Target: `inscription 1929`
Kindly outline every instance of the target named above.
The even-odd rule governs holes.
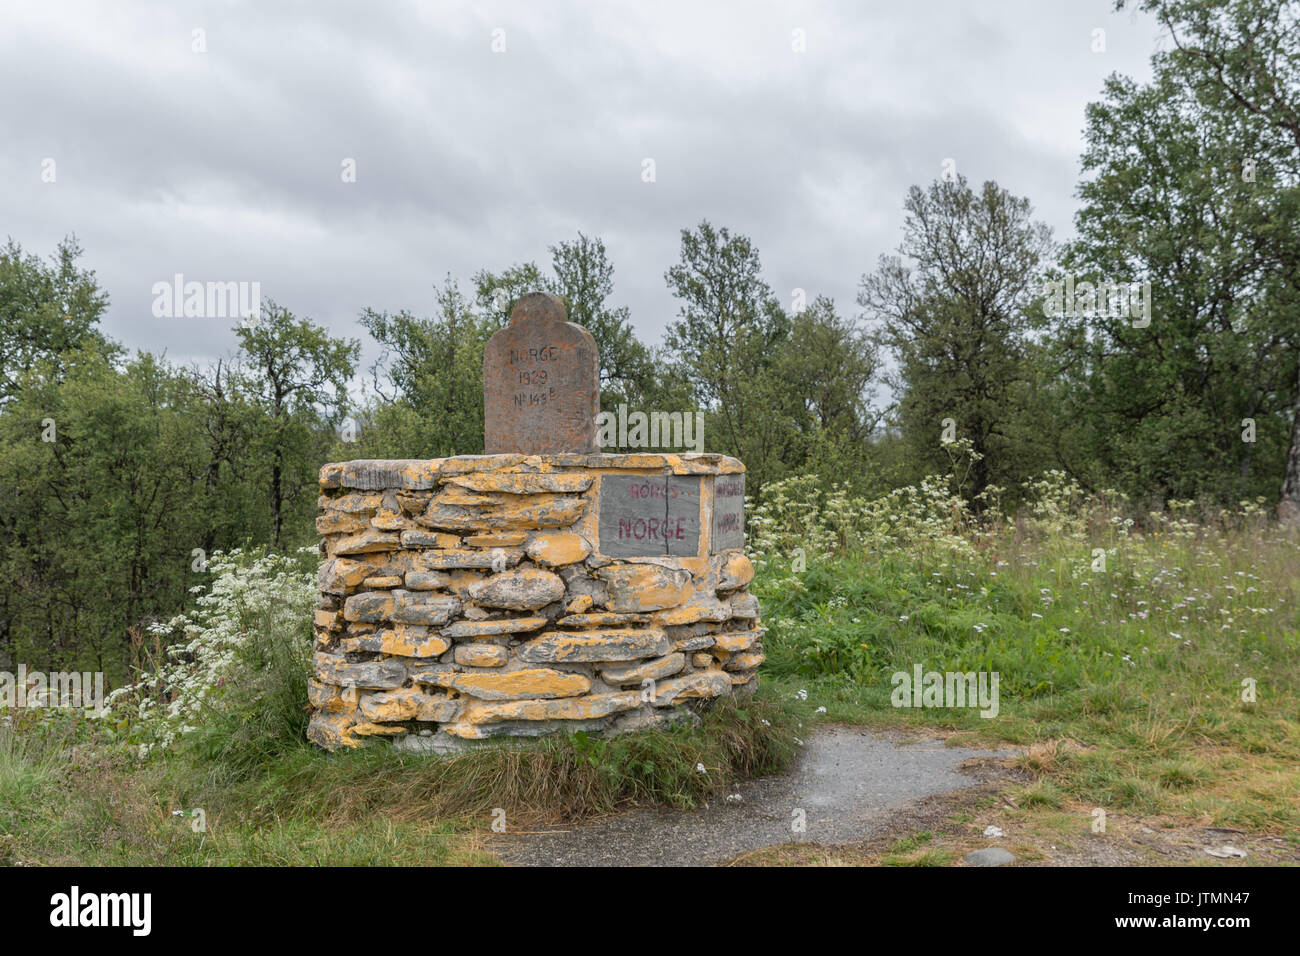
[[[549,385],[550,369],[544,364],[557,362],[560,351],[557,347],[544,345],[540,347],[509,349],[509,363],[517,378],[514,404],[518,409],[544,406],[556,398],[556,389]]]
[[[590,453],[597,451],[595,417],[599,410],[599,372],[595,341],[588,331],[567,321],[563,302],[555,296],[534,292],[520,298],[512,311],[510,324],[492,335],[484,354],[485,453],[492,454],[518,452],[523,454]]]

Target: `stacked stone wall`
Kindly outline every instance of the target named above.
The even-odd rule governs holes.
[[[322,468],[319,526],[324,556],[315,631],[309,738],[327,750],[382,739],[401,749],[445,750],[494,736],[532,736],[562,730],[615,733],[688,718],[702,702],[753,690],[763,653],[758,601],[746,591],[754,571],[743,551],[743,471],[740,461],[717,455],[504,454],[429,460],[345,462]]]

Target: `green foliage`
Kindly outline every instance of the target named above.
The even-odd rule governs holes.
[[[1300,540],[1284,528],[1267,525],[1256,502],[1195,516],[1188,501],[1148,515],[1140,532],[1114,496],[1090,496],[1058,472],[1033,482],[1026,516],[1018,521],[974,514],[967,501],[954,496],[932,511],[916,510],[896,493],[874,501],[818,492],[815,482],[801,478],[769,485],[755,511],[755,591],[764,607],[766,672],[779,679],[819,679],[861,686],[867,707],[889,709],[892,674],[920,665],[927,671],[998,672],[1003,713],[1027,713],[1026,704],[1041,702],[1050,709],[1066,702],[1099,721],[1115,721],[1144,710],[1150,693],[1166,687],[1184,694],[1211,687],[1230,701],[1248,667],[1255,679],[1286,682],[1297,665],[1300,631],[1294,570]],[[979,725],[977,716],[950,711],[926,714],[927,719]],[[1183,778],[1175,767],[1165,782],[1175,787]],[[791,561],[796,549],[804,553],[802,566]]]
[[[287,509],[297,506],[299,521],[291,522],[295,532],[314,511],[313,495],[302,491],[316,488],[321,433],[340,419],[348,403],[347,389],[360,352],[360,342],[331,338],[324,329],[267,300],[257,322],[235,327],[244,365],[236,370],[234,384],[257,413],[248,432],[254,460],[264,461],[267,496],[270,505],[271,545],[281,546]]]
[[[1104,99],[1089,106],[1084,170],[1091,176],[1080,188],[1079,238],[1066,255],[1065,266],[1082,280],[1150,282],[1151,318],[1149,328],[1123,316],[1064,316],[1053,348],[1066,371],[1063,419],[1074,422],[1079,434],[1069,459],[1072,470],[1091,483],[1109,480],[1134,497],[1155,501],[1202,496],[1222,501],[1277,493],[1292,432],[1288,417],[1295,400],[1300,329],[1293,304],[1300,281],[1300,193],[1272,168],[1260,167],[1251,182],[1242,178],[1241,157],[1262,155],[1259,131],[1203,107],[1183,75],[1164,67],[1146,87],[1117,76],[1107,81]],[[1254,422],[1252,440],[1243,440],[1247,419]]]
[[[682,231],[680,263],[669,269],[664,277],[681,304],[678,318],[667,330],[666,344],[677,380],[688,384],[692,403],[705,414],[707,450],[726,453],[746,461],[749,490],[757,492],[766,482],[816,467],[859,485],[869,480],[867,441],[878,418],[868,409],[869,384],[877,372],[876,350],[854,324],[839,317],[831,300],[821,296],[792,316],[783,309],[762,276],[758,252],[749,239],[704,221],[694,230]]]
[[[5,640],[0,657],[49,670],[85,666],[120,674],[129,656],[128,633],[151,614],[182,605],[186,589],[196,582],[191,553],[205,538],[214,504],[202,496],[206,457],[201,430],[202,403],[191,378],[145,355],[124,363],[120,370],[95,351],[68,356],[60,372],[43,362],[22,378],[22,388],[0,417],[0,511],[0,602]]]
[[[108,305],[108,298],[99,287],[93,271],[81,269],[76,263],[82,252],[74,236],[61,241],[49,265],[32,255],[26,255],[12,239],[0,250],[0,409],[18,393],[21,376],[44,361],[47,374],[57,380],[62,375],[67,357],[91,351],[109,359],[119,350],[107,341],[96,326]]]
[[[261,552],[215,553],[208,564],[212,582],[190,613],[151,626],[150,633],[159,648],[149,666],[142,667],[136,682],[110,693],[108,703],[117,737],[137,746],[140,756],[190,738],[202,756],[220,761],[227,772],[239,774],[270,756],[299,745],[305,736],[312,635],[311,613],[316,603],[317,556],[313,547],[289,555]]]
[[[501,321],[476,313],[449,276],[436,296],[438,316],[420,320],[404,310],[396,315],[365,310],[360,321],[386,351],[371,372],[377,399],[359,414],[359,442],[349,448],[336,450],[340,457],[404,458],[418,448],[420,456],[437,457],[483,452],[483,354],[487,340]],[[385,391],[385,376],[392,390]]]
[[[790,321],[762,276],[757,248],[744,236],[732,236],[727,228],[716,229],[705,220],[695,231],[682,230],[681,261],[664,274],[670,288],[681,303],[679,319],[669,326],[665,343],[675,358],[679,377],[690,384],[694,406],[705,411],[706,433],[710,448],[746,460],[754,488],[780,473],[780,452],[791,429],[783,412],[782,385],[776,378],[773,366],[779,345],[789,337]]]
[[[898,364],[899,423],[914,460],[928,471],[946,466],[943,443],[960,437],[970,440],[974,454],[967,492],[977,501],[990,485],[1021,480],[1043,463],[1043,447],[1029,434],[1018,430],[1031,393],[1024,385],[1033,379],[1029,344],[1036,279],[1054,252],[1047,226],[1032,220],[1030,203],[987,181],[978,193],[960,176],[954,182],[937,181],[926,191],[912,186],[904,206],[907,211],[898,257],[882,256],[876,272],[863,277],[857,301],[877,324],[876,340],[892,352]],[[945,420],[950,420],[951,434],[944,435]]]

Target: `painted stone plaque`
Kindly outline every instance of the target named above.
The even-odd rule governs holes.
[[[610,557],[663,556],[694,556],[698,554],[700,529],[700,478],[696,476],[659,475],[646,477],[630,475],[606,475],[601,478],[599,530],[599,552]]]
[[[745,543],[744,520],[744,474],[714,476],[713,481],[714,496],[713,517],[712,552],[734,548],[742,548]]]

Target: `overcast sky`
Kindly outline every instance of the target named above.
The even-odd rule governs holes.
[[[227,354],[235,343],[228,321],[153,317],[153,284],[181,272],[188,281],[260,281],[263,294],[341,334],[368,340],[356,319],[363,307],[431,314],[434,288],[449,271],[468,289],[471,273],[528,260],[548,262],[547,246],[583,233],[603,237],[615,267],[614,305],[628,305],[639,335],[653,345],[678,311],[662,275],[678,258],[680,231],[706,218],[756,241],[768,281],[788,305],[793,288],[830,296],[852,315],[858,278],[898,244],[906,189],[936,179],[948,157],[973,184],[989,178],[1029,199],[1060,240],[1071,234],[1085,106],[1111,71],[1147,78],[1159,31],[1150,17],[1111,13],[1112,0],[906,0],[886,3],[524,2],[124,2],[0,0],[0,230],[43,257],[74,232],[112,300],[104,330],[130,348],[150,349],[183,364]],[[355,160],[356,182],[341,181],[346,159]],[[655,182],[643,182],[644,160],[654,160]],[[55,182],[42,182],[51,158]]]

